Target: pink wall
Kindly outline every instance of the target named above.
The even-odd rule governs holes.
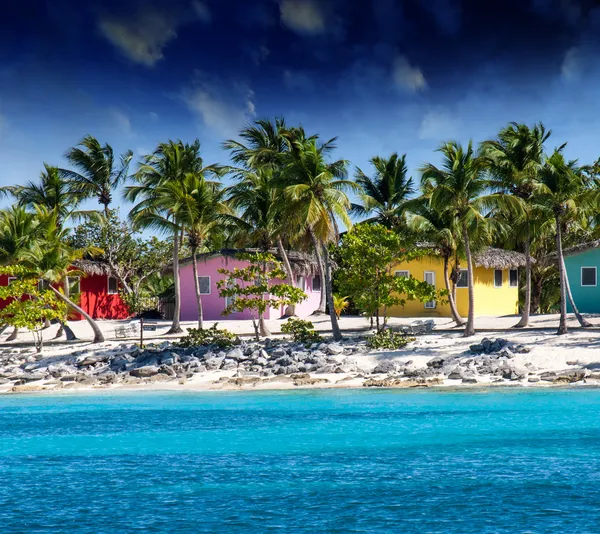
[[[223,268],[231,270],[236,267],[241,268],[246,267],[249,263],[226,256],[217,256],[198,260],[198,276],[210,276],[210,294],[202,294],[202,299],[204,319],[213,321],[232,319],[252,319],[251,314],[247,311],[226,316],[220,315],[225,308],[225,299],[219,296],[216,283],[224,277],[216,271]],[[181,264],[181,321],[192,321],[197,320],[197,306],[192,267],[191,263]],[[320,298],[320,291],[312,292],[312,276],[305,278],[305,292],[308,298],[296,306],[296,314],[301,317],[305,317],[309,315],[318,307]],[[269,309],[266,315],[266,319],[279,319],[283,314],[283,310],[277,309]]]

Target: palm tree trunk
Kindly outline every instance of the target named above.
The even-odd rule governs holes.
[[[468,283],[468,291],[469,309],[466,327],[465,326],[464,337],[469,337],[475,335],[474,322],[474,294],[473,271],[472,257],[468,232],[466,224],[463,224],[463,235],[467,265]]]
[[[198,276],[197,264],[196,247],[192,251],[192,263],[194,282],[197,302],[198,316],[198,328],[203,330],[203,310],[200,289],[199,281]]]
[[[312,229],[309,229],[309,234],[312,241],[316,257],[319,270],[319,274],[321,281],[321,288],[320,301],[318,309],[313,313],[317,314],[324,314],[326,311],[326,291],[324,291],[325,287],[325,268],[320,248],[320,245]]]
[[[281,237],[277,237],[277,243],[278,251],[282,261],[289,283],[292,287],[296,287],[293,271],[287,254],[284,247]],[[295,304],[290,304],[285,310],[284,316],[288,317],[296,315],[295,308]]]
[[[586,320],[579,311],[574,301],[571,290],[567,272],[566,271],[566,266],[564,262],[564,255],[562,259],[563,265],[563,271],[565,279],[565,288],[567,297],[575,315],[581,327],[592,327],[593,325]]]
[[[342,334],[340,329],[335,311],[333,299],[333,293],[331,271],[331,265],[328,248],[326,244],[323,244],[323,251],[325,279],[325,291],[331,322],[334,340],[338,341],[342,339]]]
[[[559,216],[557,214],[556,219],[556,244],[558,260],[560,287],[560,314],[559,327],[557,333],[559,336],[568,332],[567,324],[566,297],[565,275],[564,268],[564,260],[563,258],[561,229]]]
[[[17,338],[19,330],[18,327],[14,327],[12,332],[7,339],[7,341],[13,341]]]
[[[449,272],[449,257],[446,253],[444,256],[444,280],[446,288],[448,292],[448,297],[451,314],[452,318],[455,322],[457,326],[463,326],[464,322],[460,316],[456,307],[455,297],[450,287]]]
[[[181,302],[180,270],[179,267],[179,247],[180,239],[177,227],[174,232],[173,264],[174,293],[175,293],[174,313],[171,327],[167,333],[168,334],[175,334],[180,333],[183,331],[180,324]]]
[[[530,243],[530,229],[528,223],[527,228],[527,233],[525,241],[526,276],[525,299],[521,319],[515,326],[515,328],[520,328],[527,327],[529,324],[531,305],[532,286],[531,285],[531,266]]]
[[[259,328],[259,332],[261,336],[266,337],[271,335],[271,333],[266,325],[263,312],[259,310],[259,319],[258,324]],[[266,273],[267,267],[265,262],[262,262],[262,268],[263,276],[266,277]],[[264,301],[265,299],[265,295],[261,293],[261,300]]]
[[[86,320],[92,329],[94,333],[94,338],[93,343],[101,343],[105,341],[105,339],[100,329],[97,324],[90,315],[86,313],[83,309],[78,306],[67,297],[51,285],[49,285],[50,289],[54,292],[56,296],[74,310],[83,316]]]
[[[66,340],[69,341],[78,340],[74,333],[72,329],[67,325],[67,320],[59,322],[60,326],[55,337],[55,339],[62,337],[63,333],[66,334]],[[64,294],[70,299],[70,293],[68,275],[63,282]]]

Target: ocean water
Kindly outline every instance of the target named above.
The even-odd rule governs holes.
[[[116,394],[0,397],[0,533],[82,532],[87,533],[164,532],[280,532],[517,533],[600,533],[600,390],[510,390],[476,391],[332,390],[327,391]]]

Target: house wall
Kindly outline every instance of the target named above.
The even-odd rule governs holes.
[[[210,276],[210,293],[201,295],[204,319],[214,321],[232,319],[252,319],[250,311],[232,313],[226,317],[221,314],[225,308],[225,298],[220,297],[217,287],[217,282],[225,277],[217,271],[221,269],[243,268],[248,266],[248,262],[225,256],[198,259],[198,276]],[[198,317],[197,305],[192,265],[190,263],[182,265],[180,270],[181,282],[181,321],[195,321]],[[305,292],[308,298],[296,306],[296,314],[301,317],[309,316],[318,307],[320,298],[320,291],[312,292],[312,277],[306,277],[307,288]],[[283,309],[269,309],[265,315],[266,319],[279,319],[283,314]]]
[[[128,309],[123,302],[119,294],[108,294],[108,277],[105,275],[90,275],[81,278],[80,283],[80,292],[79,306],[94,319],[127,319],[130,315]],[[69,320],[82,320],[83,316],[78,313],[69,311]],[[3,274],[0,278],[0,285],[5,286],[8,284],[8,276]],[[0,299],[0,310],[10,303],[10,299]]]
[[[600,288],[598,285],[598,277],[600,273],[600,249],[591,249],[578,254],[566,256],[565,259],[566,272],[568,277],[572,295],[578,309],[583,313],[600,313]],[[581,267],[596,267],[596,286],[581,286]],[[567,310],[571,314],[572,308],[567,300]]]
[[[509,287],[509,270],[503,270],[503,280],[502,287],[494,287],[494,269],[486,269],[482,267],[474,267],[474,282],[475,316],[498,315],[510,315],[518,312],[518,287]],[[408,270],[412,277],[423,281],[425,271],[433,271],[435,276],[436,289],[445,289],[443,269],[443,260],[436,256],[425,256],[414,260],[397,264],[393,270]],[[449,303],[437,302],[435,308],[431,309],[425,308],[425,304],[417,300],[407,301],[404,307],[400,306],[389,308],[389,315],[396,317],[451,317]],[[468,288],[457,288],[456,293],[458,313],[465,318],[468,313]]]
[[[80,307],[95,319],[126,319],[131,315],[127,307],[122,300],[120,294],[108,294],[108,276],[104,275],[89,275],[81,278],[80,283]],[[79,314],[75,314],[81,319],[83,318]]]

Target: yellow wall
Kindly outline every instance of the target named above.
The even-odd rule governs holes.
[[[503,286],[499,288],[494,287],[494,269],[487,269],[480,267],[474,267],[474,282],[475,316],[498,315],[509,315],[518,313],[518,287],[509,287],[509,270],[503,270]],[[408,270],[411,276],[419,280],[424,280],[424,271],[431,271],[435,273],[436,288],[445,289],[443,274],[443,260],[436,256],[427,256],[407,262],[403,262],[396,265],[393,270]],[[426,309],[421,301],[407,301],[404,307],[393,307],[389,309],[389,315],[393,317],[450,317],[450,309],[448,304],[436,303],[435,309]],[[464,317],[468,314],[468,288],[456,288],[458,312]]]

